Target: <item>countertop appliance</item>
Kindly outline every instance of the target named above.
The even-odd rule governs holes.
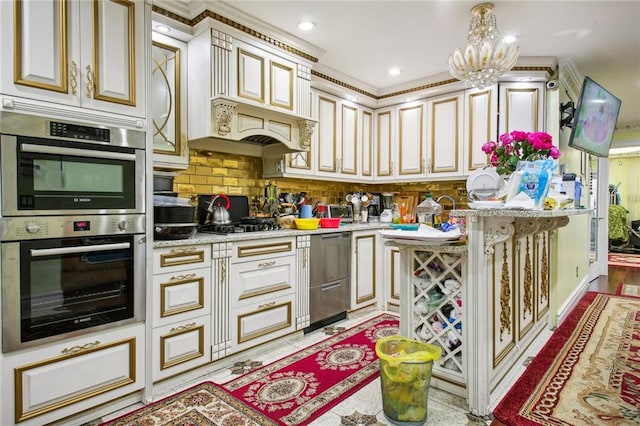
[[[304,331],[309,332],[346,317],[346,313],[350,305],[350,286],[351,242],[349,231],[332,233],[312,235],[310,245],[310,325]]]
[[[338,218],[338,217],[342,218],[342,223],[350,223],[354,221],[353,204],[328,204],[327,207],[327,217],[334,218]]]

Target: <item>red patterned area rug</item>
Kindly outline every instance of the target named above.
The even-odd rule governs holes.
[[[510,426],[557,425],[621,425],[640,424],[640,300],[624,297],[588,292],[556,331],[498,405],[493,412],[495,425],[505,424]]]
[[[623,253],[608,253],[608,265],[615,266],[629,267],[636,268],[640,268],[640,255]]]
[[[640,298],[640,285],[636,285],[630,284],[619,283],[616,291],[616,295],[623,296],[636,297]]]
[[[379,360],[375,352],[375,342],[382,337],[399,334],[399,322],[395,315],[383,314],[349,329],[275,362],[221,385],[225,390],[257,411],[274,420],[280,425],[300,425],[309,423],[379,376]]]
[[[283,426],[308,424],[379,376],[379,360],[375,352],[375,341],[382,337],[399,334],[399,323],[396,315],[382,314],[272,363],[247,373],[224,384],[205,382],[103,424],[111,426],[207,425],[260,426]]]

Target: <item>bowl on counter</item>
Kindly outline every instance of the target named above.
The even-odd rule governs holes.
[[[320,218],[319,224],[320,228],[336,228],[340,227],[341,221],[341,217],[336,217],[338,218]]]
[[[318,229],[319,224],[321,219],[317,218],[295,218],[295,224],[297,229],[306,230],[313,230]]]

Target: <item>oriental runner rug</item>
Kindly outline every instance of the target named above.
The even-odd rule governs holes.
[[[608,265],[615,266],[629,267],[636,268],[640,268],[640,254],[614,253],[608,253]]]
[[[623,296],[637,297],[640,298],[640,285],[636,285],[630,284],[619,283],[616,291],[616,295]]]
[[[375,344],[378,338],[399,334],[399,324],[397,316],[390,314],[381,314],[272,363],[250,372],[223,384],[205,382],[103,424],[111,426],[207,425],[260,426],[283,426],[307,424],[320,416],[379,376],[379,360],[375,352]]]
[[[640,299],[588,292],[551,337],[493,412],[495,425],[523,426],[544,425],[625,425],[640,424]]]

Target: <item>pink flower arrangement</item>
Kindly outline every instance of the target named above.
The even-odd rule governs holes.
[[[496,167],[498,174],[504,175],[513,173],[516,169],[518,161],[532,161],[549,158],[558,159],[561,154],[558,148],[552,144],[552,138],[548,133],[542,132],[533,132],[514,131],[500,135],[499,142],[490,141],[482,145],[482,151],[490,156],[490,161],[491,165]]]

